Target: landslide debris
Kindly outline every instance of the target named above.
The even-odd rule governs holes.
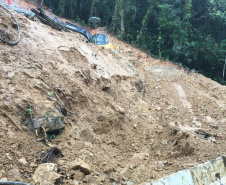
[[[16,180],[25,182],[41,184],[40,178],[45,177],[44,182],[51,184],[57,183],[66,184],[131,184],[139,184],[146,181],[150,181],[219,156],[226,153],[225,141],[226,123],[226,88],[211,80],[199,74],[191,73],[171,63],[154,59],[125,43],[120,42],[122,52],[118,53],[86,43],[84,38],[76,33],[69,33],[56,31],[37,21],[32,21],[19,14],[14,13],[21,27],[21,40],[18,45],[13,47],[0,43],[0,131],[0,179]],[[47,143],[35,134],[35,129],[28,128],[26,123],[37,121],[38,118],[46,118],[47,115],[62,116],[65,126],[64,131],[53,137],[49,138]],[[58,148],[63,155],[55,158],[55,163],[41,163],[40,157],[52,148],[48,144]],[[21,114],[18,110],[19,105],[29,114]],[[0,20],[4,19],[5,14],[1,11]],[[68,113],[63,115],[62,108]]]

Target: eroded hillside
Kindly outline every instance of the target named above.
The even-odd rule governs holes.
[[[117,41],[121,45],[122,51],[118,53],[86,43],[84,38],[76,33],[59,32],[37,21],[32,21],[21,15],[14,12],[21,28],[21,40],[17,46],[9,46],[0,42],[0,114],[0,139],[0,178],[35,183],[33,175],[40,163],[40,155],[52,146],[59,148],[63,155],[56,158],[55,162],[59,169],[58,174],[62,176],[61,184],[119,184],[139,184],[146,181],[151,181],[180,170],[217,157],[226,153],[225,141],[226,123],[226,88],[211,80],[206,78],[199,74],[189,72],[169,62],[156,60],[127,44]],[[39,138],[32,129],[29,130],[27,126],[37,123],[38,119],[47,117],[61,118],[65,124],[64,131],[48,142],[36,140]],[[87,173],[80,169],[70,168],[74,161],[80,159],[90,167],[92,173]],[[7,28],[10,23],[5,20],[0,25]],[[0,11],[0,19],[4,20],[6,13]],[[48,123],[44,130],[50,130]]]

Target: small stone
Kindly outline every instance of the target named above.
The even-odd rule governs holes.
[[[5,170],[1,170],[0,173],[3,175],[1,176],[6,176],[7,174]],[[1,178],[1,177],[0,176],[0,178]]]
[[[95,173],[94,171],[94,175],[99,176],[100,174],[100,173],[96,171]]]
[[[129,179],[127,177],[123,177],[122,179],[123,181],[127,181]]]
[[[105,181],[104,177],[102,180],[101,178],[101,182],[105,182]]]
[[[160,151],[159,150],[155,153],[160,157],[162,155]]]
[[[134,126],[135,129],[137,126],[137,124],[132,125]]]
[[[24,157],[18,160],[20,164],[25,166],[26,164],[27,166],[27,162],[25,158]]]
[[[11,176],[15,176],[19,175],[19,170],[17,169],[14,169],[10,170],[8,174]]]
[[[156,107],[155,110],[160,111],[161,109],[161,107]]]
[[[38,167],[38,165],[32,162],[30,165],[33,169],[34,168]]]
[[[132,185],[134,184],[130,181],[128,181],[127,180],[126,185]]]
[[[218,129],[218,125],[210,124],[210,127],[214,127],[212,128]]]
[[[202,123],[198,121],[192,121],[193,124],[198,127],[202,127]]]
[[[119,113],[124,114],[125,114],[125,110],[120,106],[118,106],[118,109]]]
[[[41,182],[40,185],[53,185],[53,183],[49,182]]]
[[[73,175],[73,179],[77,181],[82,181],[84,177],[84,174],[79,170],[75,170],[74,174]]]
[[[5,134],[4,133],[0,133],[0,139],[5,138]]]
[[[6,153],[6,157],[10,160],[13,160],[12,156],[8,153]]]
[[[151,179],[155,179],[156,177],[155,173],[152,173],[151,178]]]
[[[109,178],[110,181],[113,182],[118,182],[118,179],[116,175],[111,175]]]
[[[86,178],[84,178],[83,183],[88,183],[90,181]]]
[[[167,140],[163,140],[160,142],[164,145],[165,145],[169,142]]]
[[[86,175],[90,174],[91,172],[91,167],[86,163],[82,160],[80,159],[78,159],[72,162],[71,163],[70,168],[75,170],[79,170],[85,174]]]
[[[80,184],[79,181],[74,180],[70,183],[74,185],[79,185]]]
[[[161,161],[158,161],[158,164],[162,166],[165,166],[165,162]]]

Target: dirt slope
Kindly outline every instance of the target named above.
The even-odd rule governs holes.
[[[49,143],[61,150],[64,156],[55,160],[63,177],[62,184],[110,184],[114,183],[121,184],[139,184],[146,181],[150,181],[219,156],[226,153],[225,141],[226,123],[226,87],[219,84],[199,74],[191,73],[168,62],[154,59],[124,43],[117,42],[121,44],[122,52],[118,53],[88,44],[83,37],[75,33],[67,33],[56,31],[37,21],[32,21],[14,12],[22,30],[21,40],[18,45],[11,47],[0,42],[0,116],[0,178],[34,183],[32,176],[39,163],[40,154],[50,148],[44,141],[38,142],[35,134],[26,127],[23,110],[32,109],[32,119],[49,115],[62,116],[55,104],[59,102],[68,110],[64,120],[66,126],[63,132]],[[77,170],[69,170],[70,163],[79,157],[91,166],[92,172],[88,175],[84,175]],[[0,17],[1,21],[5,15],[1,11]],[[20,158],[25,158],[27,163],[21,162]]]

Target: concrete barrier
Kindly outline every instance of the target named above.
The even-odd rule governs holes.
[[[143,183],[142,185],[226,185],[226,156],[222,156],[217,158],[190,168],[182,171],[180,171],[169,176],[160,179],[156,181],[152,182]]]

